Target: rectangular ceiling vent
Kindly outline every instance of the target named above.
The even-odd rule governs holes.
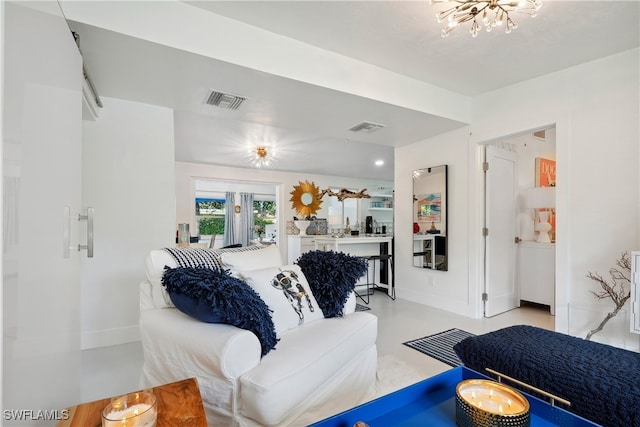
[[[541,131],[534,132],[534,134],[533,135],[539,139],[543,140],[544,142],[546,139],[546,132],[545,130],[541,130]]]
[[[371,133],[380,129],[386,126],[386,125],[379,124],[371,122],[366,122],[366,121],[358,124],[349,129],[350,131],[355,132]]]
[[[214,91],[212,90],[205,101],[206,104],[215,106],[226,109],[237,110],[246,99],[246,98],[231,94]]]

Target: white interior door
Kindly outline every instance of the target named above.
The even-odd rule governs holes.
[[[485,151],[488,168],[485,173],[485,223],[488,230],[485,242],[485,282],[483,299],[485,303],[484,311],[487,318],[518,307],[518,297],[515,271],[516,267],[516,244],[517,180],[517,154],[494,146],[487,146]]]
[[[63,258],[64,210],[68,206],[76,216],[81,202],[81,173],[82,64],[80,55],[57,2],[4,2],[3,118],[3,345],[3,408],[10,410],[31,409],[58,410],[78,401],[71,394],[79,392],[80,346],[80,253],[70,250],[70,258]],[[71,222],[70,241],[77,244],[78,224]],[[9,419],[5,425],[14,425]]]

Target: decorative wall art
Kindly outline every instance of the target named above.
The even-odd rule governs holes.
[[[556,187],[556,161],[554,160],[539,157],[535,159],[535,187]],[[549,218],[548,220],[551,225],[551,229],[550,233],[553,242],[555,239],[556,221],[555,214],[555,210],[549,208]]]
[[[346,199],[351,198],[359,199],[364,198],[368,199],[372,197],[366,193],[366,188],[356,192],[349,190],[345,188],[341,188],[338,192],[334,192],[329,188],[321,191],[320,197],[322,197],[326,194],[337,197],[338,201],[342,202]]]
[[[322,196],[318,187],[313,183],[306,181],[304,183],[300,181],[299,185],[295,185],[293,191],[290,192],[291,196],[290,200],[292,203],[292,208],[294,208],[298,214],[302,216],[302,219],[310,219],[311,216],[315,215],[320,208]]]
[[[535,158],[535,187],[556,187],[556,162],[557,161],[543,158]]]
[[[418,199],[417,203],[418,211],[417,213],[418,221],[427,222],[441,222],[441,204],[442,202],[441,193],[429,193],[431,194],[418,195],[417,198]]]

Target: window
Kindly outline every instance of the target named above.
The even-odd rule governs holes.
[[[338,226],[342,227],[346,225],[348,217],[351,228],[355,228],[355,226],[359,221],[358,206],[358,199],[354,198],[345,198],[341,203],[336,196],[330,196],[328,203],[328,221],[330,225],[334,227]],[[332,192],[338,192],[341,190],[337,188],[332,188]]]
[[[198,224],[198,233],[201,235],[224,235],[225,215],[225,199],[201,198],[196,198],[195,202],[196,216]]]
[[[254,200],[253,204],[254,214],[254,230],[257,238],[261,238],[269,240],[274,240],[276,236],[276,230],[275,226],[276,222],[276,204],[275,200]]]
[[[199,235],[223,235],[225,227],[225,199],[198,197],[195,201],[196,216],[198,224],[198,231]],[[253,209],[256,238],[263,237],[270,239],[275,238],[276,211],[276,204],[275,200],[254,200],[253,205]]]
[[[223,236],[228,233],[225,226],[230,221],[226,218],[227,211],[236,212],[239,207],[242,193],[252,193],[254,197],[252,212],[254,227],[249,234],[251,240],[259,238],[273,242],[277,241],[277,214],[278,210],[276,202],[277,186],[273,184],[254,182],[243,182],[212,179],[194,179],[195,196],[191,203],[192,220],[196,225],[196,230],[192,230],[192,235],[198,234],[200,243],[211,245],[211,247],[221,247],[225,240]],[[233,214],[232,220],[235,225],[235,236],[229,236],[229,241],[235,242],[239,240],[242,228],[242,214]],[[234,206],[227,206],[226,199],[227,193],[233,193],[235,197]]]

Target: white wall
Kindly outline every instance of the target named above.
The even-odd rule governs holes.
[[[137,286],[144,278],[144,260],[150,249],[175,245],[175,230],[174,149],[173,110],[111,98],[102,98],[104,106],[96,122],[83,121],[83,207],[95,207],[95,257],[84,260],[82,271],[82,349],[91,348],[138,340],[139,295]]]
[[[607,301],[597,302],[588,290],[597,288],[585,276],[589,270],[606,274],[621,252],[640,248],[639,145],[639,48],[625,52],[485,94],[474,99],[474,117],[467,149],[459,148],[456,156],[450,153],[466,141],[462,132],[453,132],[396,150],[396,200],[408,199],[409,180],[408,175],[417,162],[411,158],[425,156],[422,162],[431,164],[430,153],[435,164],[446,163],[451,165],[450,180],[459,180],[464,174],[457,169],[467,163],[468,187],[458,182],[451,187],[449,201],[452,241],[449,248],[449,270],[440,281],[451,285],[460,302],[466,292],[469,296],[469,303],[453,311],[476,317],[479,313],[480,295],[477,283],[480,276],[481,250],[481,173],[478,143],[502,139],[526,131],[556,125],[557,195],[556,294],[556,329],[567,332],[569,303],[608,308],[612,305]],[[424,287],[411,293],[412,298],[436,306],[442,298],[438,295],[439,284],[432,288]],[[407,294],[403,278],[421,279],[424,283],[431,272],[397,273],[399,295]],[[453,235],[458,232],[467,232],[464,221],[454,219],[459,211],[465,211],[471,235],[467,245],[459,245]],[[396,230],[406,227],[410,204],[396,203]],[[469,283],[458,283],[447,276],[461,277],[469,272]],[[584,336],[583,331],[571,333]],[[599,314],[594,314],[594,321],[599,319]],[[399,260],[405,265],[409,260]]]
[[[277,188],[276,192],[278,211],[278,221],[279,225],[278,236],[283,259],[287,259],[286,242],[283,238],[286,234],[286,221],[292,220],[296,213],[291,204],[290,199],[293,186],[305,181],[312,182],[322,190],[329,187],[361,189],[366,188],[368,194],[376,193],[377,187],[392,188],[392,183],[387,181],[382,182],[378,181],[334,176],[275,171],[266,169],[238,168],[182,162],[175,162],[175,195],[177,203],[176,229],[178,223],[190,223],[190,229],[196,230],[196,222],[194,205],[195,193],[194,181],[199,178],[203,178],[225,180],[233,182],[257,182],[274,184]],[[326,195],[316,216],[320,218],[327,218],[327,197]],[[370,214],[363,209],[360,214],[362,218]],[[172,235],[175,236],[175,228]]]
[[[472,294],[478,275],[468,273],[472,267],[468,256],[469,234],[467,213],[472,205],[468,199],[469,189],[469,154],[468,149],[469,131],[466,127],[421,142],[398,148],[395,152],[395,224],[394,228],[395,244],[395,284],[398,297],[414,301],[463,315],[475,317]],[[413,243],[413,181],[412,174],[414,170],[448,164],[447,233],[449,271],[438,271],[413,267],[412,263]]]

